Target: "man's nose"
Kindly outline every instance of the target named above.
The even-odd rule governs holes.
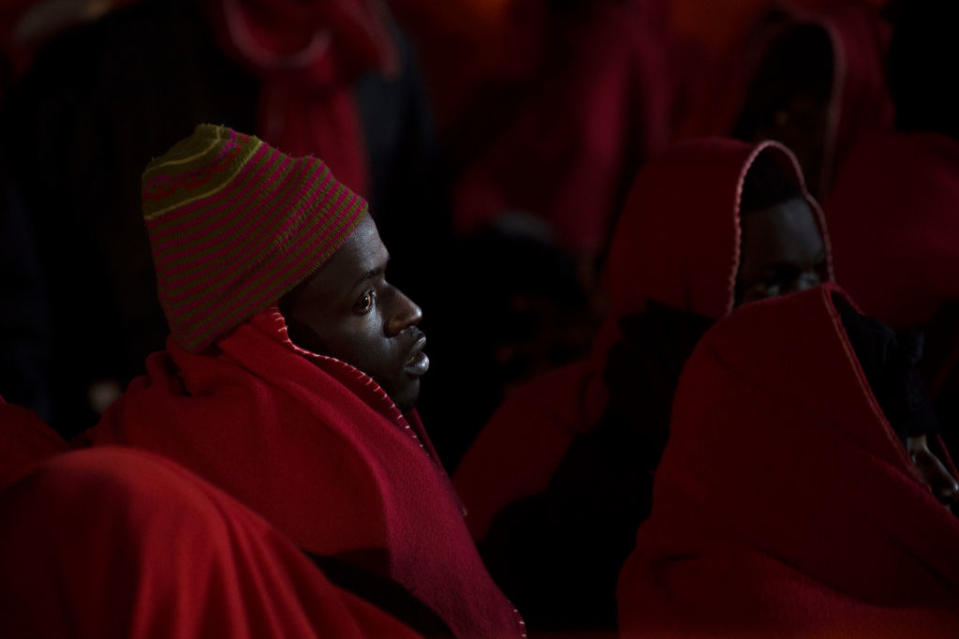
[[[386,322],[385,331],[388,337],[393,337],[397,335],[408,327],[417,325],[422,321],[423,315],[421,308],[402,292],[398,289],[394,289],[394,297],[390,315]]]

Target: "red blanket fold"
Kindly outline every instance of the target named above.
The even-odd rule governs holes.
[[[0,635],[10,638],[35,637],[200,639],[206,637],[265,639],[327,637],[414,637],[419,636],[373,606],[331,584],[290,541],[241,504],[167,460],[143,452],[112,447],[68,453],[48,461],[0,495]]]
[[[959,519],[944,508],[920,480],[906,451],[882,413],[842,327],[832,296],[842,294],[834,285],[747,306],[722,321],[705,336],[685,367],[675,398],[670,440],[657,472],[652,515],[639,529],[636,548],[619,578],[620,627],[624,637],[699,637],[794,636],[798,637],[957,636],[959,620]]]
[[[460,637],[518,637],[522,632],[518,614],[490,579],[471,541],[452,487],[434,455],[416,415],[407,420],[372,379],[341,361],[295,351],[279,313],[274,309],[261,313],[219,342],[217,355],[191,355],[170,342],[167,350],[148,359],[148,376],[137,379],[88,437],[96,444],[126,444],[150,449],[184,465],[248,505],[310,552],[326,555],[354,552],[383,558],[381,565],[370,567],[393,579],[434,610]]]
[[[0,396],[0,487],[9,483],[25,472],[33,465],[51,456],[68,449],[67,443],[41,419],[30,411],[18,406],[8,404]]]

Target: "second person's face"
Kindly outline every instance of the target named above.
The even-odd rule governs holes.
[[[811,207],[804,199],[794,198],[767,208],[744,215],[741,222],[742,231],[740,264],[737,279],[736,305],[812,288],[828,280],[828,272],[825,246]]]

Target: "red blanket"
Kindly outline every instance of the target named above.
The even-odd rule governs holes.
[[[818,192],[825,196],[833,184],[836,171],[852,149],[857,140],[876,131],[886,131],[893,127],[893,104],[886,84],[885,60],[890,38],[890,26],[882,21],[876,8],[854,3],[840,4],[835,8],[806,17],[811,21],[822,25],[829,33],[835,57],[833,87],[824,150],[822,182]]]
[[[847,338],[832,298],[839,290],[831,285],[744,307],[711,329],[685,367],[675,398],[670,440],[656,475],[652,516],[639,529],[636,546],[619,579],[620,628],[624,637],[903,637],[955,637],[959,628],[959,519],[944,508],[921,482],[907,452],[882,413]]]
[[[345,637],[414,637],[419,636],[380,610],[331,584],[290,541],[241,504],[167,460],[142,452],[111,447],[70,453],[52,459],[0,495],[0,635],[10,638],[33,637],[201,639],[208,636],[247,639]]]
[[[739,255],[739,197],[746,172],[759,152],[773,153],[802,180],[791,152],[774,143],[753,145],[721,138],[680,144],[648,163],[636,178],[614,236],[607,268],[610,312],[594,343],[592,359],[549,373],[518,390],[487,424],[457,469],[454,481],[470,512],[470,530],[481,539],[493,517],[509,503],[544,490],[575,435],[592,430],[606,408],[607,394],[602,378],[610,348],[618,340],[620,319],[642,310],[648,300],[715,319],[732,310]],[[809,197],[814,212],[820,207]]]
[[[67,450],[67,443],[40,418],[26,409],[6,403],[0,396],[0,487],[9,483],[29,469],[32,465],[60,452]]]
[[[296,156],[311,155],[322,157],[338,178],[356,192],[367,195],[368,161],[365,142],[353,91],[354,80],[367,71],[389,73],[396,70],[397,59],[384,7],[380,0],[331,0],[300,2],[289,0],[207,0],[209,13],[221,47],[239,63],[253,72],[262,83],[256,134],[285,153]]]
[[[959,300],[959,218],[955,214],[959,201],[959,142],[936,134],[905,134],[889,132],[875,135],[861,141],[849,156],[840,171],[835,189],[828,201],[830,227],[839,258],[836,262],[837,276],[865,311],[896,327],[926,324],[943,302]]]
[[[517,637],[523,632],[519,616],[489,577],[466,530],[457,499],[415,415],[407,419],[372,379],[342,361],[295,351],[279,313],[274,309],[259,314],[218,343],[217,354],[194,355],[169,342],[167,351],[150,356],[147,375],[137,379],[88,436],[96,444],[126,444],[146,448],[168,457],[202,476],[258,512],[303,548],[318,555],[349,555],[396,581],[435,611],[459,637]]]

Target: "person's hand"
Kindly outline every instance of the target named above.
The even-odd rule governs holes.
[[[930,447],[927,434],[907,437],[905,444],[911,458],[923,482],[928,485],[934,496],[948,508],[953,509],[959,504],[959,483],[936,453]]]

